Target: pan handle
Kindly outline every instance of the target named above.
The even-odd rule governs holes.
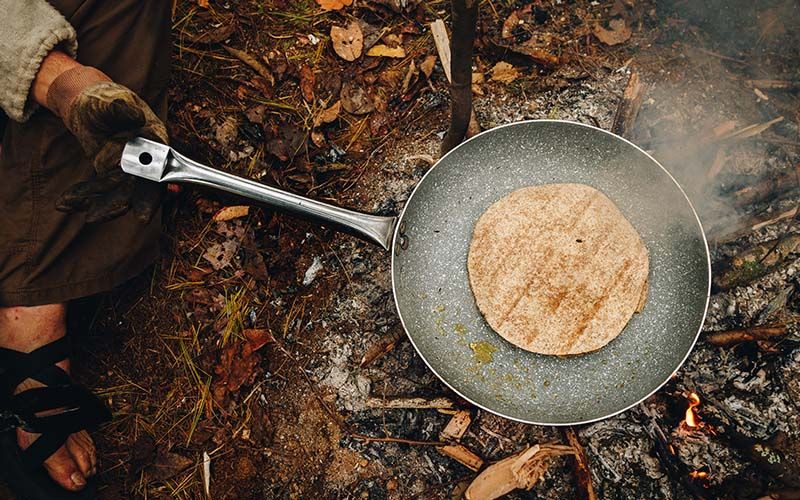
[[[225,191],[261,202],[277,210],[324,223],[331,223],[347,229],[387,250],[390,248],[397,217],[380,216],[360,213],[307,198],[206,166],[183,155],[163,144],[141,138],[128,141],[124,150],[121,163],[123,170],[128,173],[159,182],[188,183],[201,185]]]

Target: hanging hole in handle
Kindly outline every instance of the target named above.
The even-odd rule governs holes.
[[[143,165],[149,165],[153,160],[153,158],[151,154],[147,152],[142,152],[139,156],[139,162]]]

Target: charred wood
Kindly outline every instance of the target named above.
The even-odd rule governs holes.
[[[789,234],[782,237],[764,242],[744,251],[733,257],[720,262],[714,271],[713,286],[716,291],[723,291],[750,283],[772,272],[789,259],[797,256],[800,252],[800,234]]]

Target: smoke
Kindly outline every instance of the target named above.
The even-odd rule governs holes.
[[[660,2],[656,8],[658,38],[653,42],[667,52],[657,59],[644,61],[642,65],[652,85],[641,109],[634,140],[650,152],[677,178],[693,202],[707,232],[713,238],[733,233],[759,219],[766,219],[796,202],[797,188],[760,197],[742,197],[743,191],[793,171],[800,161],[800,137],[797,124],[800,117],[800,99],[795,88],[771,88],[766,79],[800,83],[800,4],[794,0],[758,1],[730,0],[684,1]]]

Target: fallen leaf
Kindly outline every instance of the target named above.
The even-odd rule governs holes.
[[[340,96],[342,107],[349,113],[357,115],[369,113],[375,109],[374,103],[364,88],[354,83],[347,82],[343,84]]]
[[[303,97],[307,102],[312,102],[314,98],[315,76],[313,70],[307,65],[303,65],[300,70],[300,86]]]
[[[252,383],[260,370],[261,355],[256,351],[265,345],[274,341],[274,339],[267,329],[249,329],[242,332],[245,337],[242,341],[232,343],[223,348],[220,354],[219,363],[214,367],[214,371],[217,376],[212,383],[212,394],[214,399],[218,404],[222,404],[230,393],[237,391],[242,385]]]
[[[316,0],[317,4],[324,10],[339,10],[346,6],[350,6],[354,0]]]
[[[267,109],[265,105],[257,105],[245,112],[245,114],[249,121],[253,123],[259,124],[263,124]]]
[[[274,338],[268,329],[245,329],[242,333],[246,340],[251,351],[255,351],[267,344],[274,342]]]
[[[231,37],[236,28],[236,23],[232,18],[230,21],[224,23],[218,27],[204,32],[198,35],[188,37],[188,40],[193,43],[206,44],[210,44],[219,43],[224,41]]]
[[[312,143],[319,148],[323,148],[325,145],[325,135],[318,130],[312,130],[310,135]]]
[[[334,50],[338,56],[347,61],[353,61],[359,58],[362,53],[364,40],[362,32],[358,22],[353,21],[345,28],[337,26],[331,27],[330,35],[333,45]]]
[[[377,57],[404,58],[406,54],[402,47],[391,47],[382,44],[378,44],[369,49],[367,53],[368,56]]]
[[[430,78],[434,68],[436,61],[436,55],[429,55],[421,62],[419,67],[422,72],[426,77],[426,78]]]
[[[409,86],[412,80],[418,73],[416,69],[416,66],[412,58],[402,84],[401,91],[402,94],[406,94],[409,88]]]
[[[527,42],[522,44],[518,44],[510,46],[501,44],[495,44],[499,47],[505,48],[517,53],[531,58],[536,63],[545,66],[553,67],[558,65],[560,61],[558,56],[550,53],[542,48],[533,45],[530,40]]]
[[[514,81],[520,77],[519,71],[511,64],[501,61],[494,66],[491,71],[491,81],[499,82],[508,84]]]
[[[506,39],[513,38],[515,30],[517,30],[522,24],[521,17],[530,13],[532,6],[530,5],[526,5],[520,9],[512,12],[502,25],[501,34],[501,38]]]
[[[197,0],[197,3],[199,7],[207,9],[209,8],[209,0]]]
[[[624,19],[617,18],[619,19],[612,19],[609,23],[610,30],[605,29],[601,24],[596,24],[593,31],[594,35],[603,43],[607,45],[617,45],[629,40],[633,32]]]
[[[155,463],[148,467],[148,471],[155,481],[164,481],[173,477],[185,470],[189,467],[194,464],[194,460],[185,457],[176,453],[168,452],[161,452],[156,459]]]
[[[238,122],[236,118],[232,116],[228,116],[219,126],[216,127],[215,136],[216,140],[222,145],[226,147],[230,146],[238,138]]]
[[[287,161],[295,157],[306,138],[304,132],[294,125],[286,122],[275,124],[277,129],[272,132],[272,137],[266,142],[266,148],[268,152],[282,161]]]
[[[324,124],[330,123],[334,121],[338,118],[342,106],[340,101],[336,101],[333,105],[319,113],[314,119],[313,123],[313,127],[318,127]]]
[[[219,270],[230,265],[235,255],[239,248],[239,243],[234,240],[226,240],[226,241],[212,245],[205,252],[202,257],[211,264],[214,270]]]
[[[243,217],[249,214],[249,206],[245,205],[241,205],[237,206],[231,206],[225,207],[220,210],[213,216],[212,220],[216,222],[220,222],[227,221],[238,218]]]

